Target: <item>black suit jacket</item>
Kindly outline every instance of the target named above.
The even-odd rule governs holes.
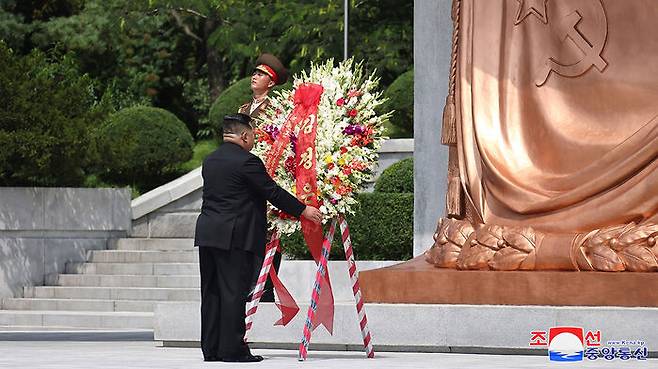
[[[195,236],[195,246],[214,247],[225,250],[240,249],[262,255],[265,249],[266,239],[266,200],[279,209],[298,218],[306,207],[300,201],[277,185],[267,173],[263,162],[256,156],[233,143],[224,143],[204,160],[202,171],[203,181],[203,200],[201,213],[197,220]]]

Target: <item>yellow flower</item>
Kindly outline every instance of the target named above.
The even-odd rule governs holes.
[[[333,159],[331,155],[327,155],[324,159],[325,163],[327,163],[328,164],[333,162]]]

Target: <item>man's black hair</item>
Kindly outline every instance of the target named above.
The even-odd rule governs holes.
[[[225,115],[223,122],[222,130],[224,134],[241,134],[244,130],[248,129],[252,129],[250,116],[240,113],[229,115]]]

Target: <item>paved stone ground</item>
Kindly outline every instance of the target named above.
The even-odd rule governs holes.
[[[119,342],[21,341],[0,341],[0,368],[25,369],[121,369],[144,368],[175,369],[256,367],[261,368],[344,368],[447,368],[454,369],[465,368],[486,369],[507,368],[633,368],[658,368],[658,360],[652,359],[643,362],[633,361],[622,362],[618,360],[610,362],[552,363],[544,356],[520,356],[422,353],[396,353],[386,352],[378,353],[377,359],[365,359],[361,352],[340,352],[312,351],[307,362],[297,362],[297,351],[287,350],[262,350],[254,349],[253,353],[265,356],[266,360],[260,363],[248,364],[216,363],[202,363],[200,350],[195,348],[159,348],[152,342],[137,341]]]

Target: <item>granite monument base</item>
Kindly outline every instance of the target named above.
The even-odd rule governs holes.
[[[554,271],[467,271],[437,268],[425,261],[422,255],[406,262],[382,268],[360,272],[360,280],[365,302],[370,303],[457,304],[484,305],[603,306],[638,307],[658,307],[658,289],[654,288],[658,283],[658,273],[629,273]]]

